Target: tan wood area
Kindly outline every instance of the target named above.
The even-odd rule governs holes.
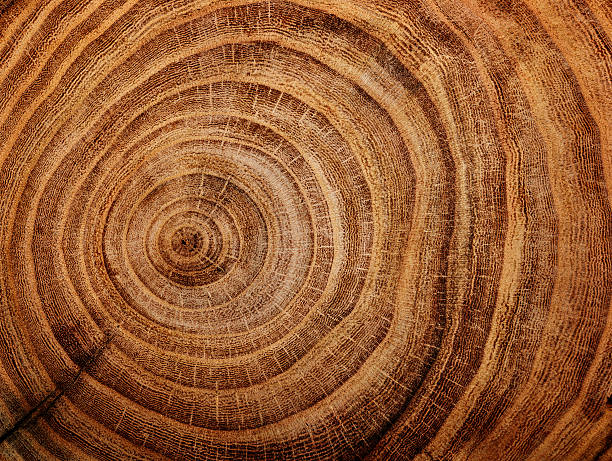
[[[612,3],[608,0],[0,0],[0,457],[9,460],[447,460],[612,460]]]

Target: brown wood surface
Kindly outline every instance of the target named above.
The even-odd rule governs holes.
[[[612,459],[612,3],[608,0],[369,0],[224,1],[198,0],[0,0],[0,455],[9,460],[159,459],[567,460]]]

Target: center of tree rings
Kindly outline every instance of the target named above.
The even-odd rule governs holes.
[[[200,231],[190,226],[186,226],[177,230],[174,234],[171,241],[172,249],[174,252],[182,256],[193,256],[201,252],[203,247],[205,246],[205,238],[200,232]]]

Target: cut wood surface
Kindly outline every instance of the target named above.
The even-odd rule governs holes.
[[[0,457],[27,460],[237,460],[612,460],[612,4],[607,0],[91,0],[0,0]]]

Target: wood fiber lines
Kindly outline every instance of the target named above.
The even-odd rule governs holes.
[[[6,459],[117,460],[285,460],[612,460],[612,49],[612,8],[606,0],[298,0],[294,1],[128,0],[0,0],[0,455]]]

